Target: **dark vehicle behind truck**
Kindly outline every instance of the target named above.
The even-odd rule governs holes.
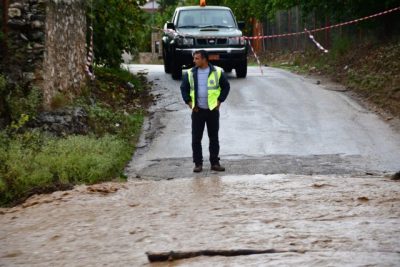
[[[186,7],[179,7],[175,11],[171,22],[167,22],[164,26],[163,47],[164,68],[166,73],[171,73],[173,79],[180,79],[182,76],[182,69],[193,67],[193,52],[200,49],[206,50],[209,54],[209,58],[211,63],[223,68],[225,72],[231,72],[234,68],[238,78],[245,78],[247,74],[247,41],[243,38],[242,30],[245,24],[241,22],[237,23],[232,11],[228,7],[210,6],[190,6]]]

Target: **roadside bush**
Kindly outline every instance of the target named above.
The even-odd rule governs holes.
[[[127,70],[123,69],[119,69],[103,67],[95,67],[95,73],[98,81],[103,90],[114,91],[118,88],[125,85],[129,82],[133,84],[135,89],[133,90],[136,92],[140,92],[145,88],[143,85],[144,80],[139,76],[133,76],[133,74]]]
[[[23,89],[17,85],[11,92],[6,99],[9,109],[10,115],[12,120],[18,120],[21,116],[25,114],[31,117],[33,117],[36,115],[41,104],[41,92],[37,87],[33,87],[29,89]]]
[[[39,88],[35,87],[31,87],[23,88],[17,85],[15,86],[8,84],[4,76],[0,75],[0,117],[5,118],[11,121],[18,121],[21,117],[26,115],[30,118],[34,117],[40,109],[42,101],[42,94]]]
[[[13,119],[6,128],[0,131],[0,205],[4,206],[17,204],[33,194],[40,193],[47,193],[59,190],[65,190],[82,183],[90,184],[118,178],[124,178],[123,172],[126,164],[130,159],[134,151],[136,142],[139,136],[145,112],[146,103],[151,103],[152,97],[148,92],[149,87],[144,76],[135,76],[125,70],[105,68],[96,68],[96,80],[83,90],[83,94],[69,105],[81,107],[86,109],[89,134],[85,136],[81,135],[71,135],[63,137],[58,137],[37,129],[28,128],[25,123],[35,116],[40,97],[36,88],[27,94],[20,88],[15,92],[11,92],[4,78],[0,76],[0,93],[7,92],[6,97],[8,109],[12,111]],[[127,88],[128,82],[134,85]]]
[[[127,140],[129,140],[138,135],[143,121],[143,113],[137,112],[139,113],[130,114],[119,111],[115,112],[116,111],[111,110],[103,105],[95,105],[93,106],[88,106],[89,124],[90,127],[97,136],[102,136],[108,133],[115,134]]]
[[[353,42],[348,38],[344,37],[336,37],[333,41],[332,49],[331,49],[329,54],[334,60],[334,58],[346,55],[346,54],[351,48]]]
[[[96,80],[87,86],[80,97],[75,99],[72,105],[84,108],[87,114],[88,135],[71,135],[64,137],[58,137],[37,129],[28,128],[26,123],[36,115],[41,97],[39,90],[35,88],[27,92],[21,88],[17,88],[12,92],[4,77],[0,76],[0,91],[12,116],[12,120],[8,123],[6,128],[0,131],[0,206],[14,205],[23,201],[29,196],[39,193],[45,193],[72,188],[76,184],[89,184],[116,179],[125,178],[123,172],[126,164],[132,157],[142,124],[145,112],[143,108],[152,101],[152,96],[148,94],[149,87],[145,76],[135,76],[126,70],[95,67]],[[128,89],[127,82],[131,84]],[[60,101],[61,105],[66,101]]]
[[[26,133],[8,141],[8,144],[4,144],[4,139],[0,148],[0,161],[1,165],[0,174],[0,204],[3,205],[22,200],[35,193],[41,193],[70,187],[75,184],[84,183],[90,184],[123,176],[122,171],[126,163],[131,158],[132,147],[126,141],[111,135],[105,135],[101,138],[97,138],[92,136],[70,136],[64,139],[46,136],[40,133],[26,132]]]

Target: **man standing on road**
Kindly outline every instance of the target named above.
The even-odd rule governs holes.
[[[193,54],[195,66],[186,73],[180,86],[183,99],[192,111],[192,139],[193,161],[195,163],[194,172],[201,172],[203,164],[202,146],[201,143],[205,126],[206,124],[210,143],[209,147],[211,170],[218,171],[225,171],[225,168],[220,165],[219,158],[219,139],[218,135],[219,127],[219,119],[220,115],[219,110],[221,103],[225,101],[230,89],[230,85],[220,67],[214,66],[208,62],[208,53],[204,50],[199,50]]]

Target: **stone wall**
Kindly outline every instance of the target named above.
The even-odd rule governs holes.
[[[60,96],[70,98],[78,94],[86,80],[84,68],[86,57],[86,17],[84,0],[11,0],[8,12],[8,51],[4,69],[12,82],[37,86],[42,89],[45,108],[50,109],[53,99]]]

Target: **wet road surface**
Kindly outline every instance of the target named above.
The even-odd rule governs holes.
[[[221,110],[221,161],[229,169],[221,176],[206,169],[203,173],[194,175],[192,171],[190,140],[190,110],[180,101],[179,83],[163,73],[161,66],[129,65],[132,71],[149,71],[149,77],[155,82],[154,93],[158,99],[157,104],[151,108],[138,149],[126,171],[130,179],[127,183],[108,183],[90,186],[77,186],[74,190],[33,197],[21,206],[0,210],[0,266],[266,266],[398,266],[400,261],[400,183],[383,176],[399,170],[400,146],[400,135],[389,125],[342,93],[324,89],[301,77],[281,70],[266,68],[262,77],[256,67],[250,67],[248,79],[239,80],[230,75],[231,93]],[[168,263],[149,264],[144,252],[193,251],[206,249],[298,249],[305,253],[284,253],[230,257],[200,257]],[[207,138],[205,134],[203,150],[207,158]]]
[[[228,75],[231,86],[230,94],[221,107],[220,132],[221,158],[229,174],[272,174],[281,173],[304,174],[363,174],[368,173],[381,174],[400,171],[400,134],[374,113],[366,109],[342,92],[326,89],[336,89],[334,84],[318,85],[314,81],[279,69],[265,68],[263,77],[257,67],[249,67],[249,76],[245,79],[236,79],[234,73]],[[182,101],[179,88],[181,82],[172,80],[170,76],[165,74],[162,66],[152,65],[127,65],[132,72],[144,71],[155,84],[154,93],[158,96],[156,105],[151,108],[151,115],[145,127],[146,131],[141,141],[140,147],[127,170],[128,177],[160,178],[192,177],[191,142],[191,127],[190,110]],[[205,132],[203,140],[203,156],[208,169],[208,138]]]

